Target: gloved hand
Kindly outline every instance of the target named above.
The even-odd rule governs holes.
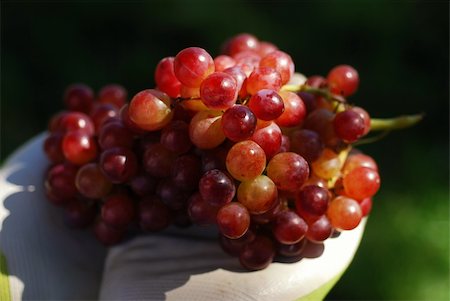
[[[99,298],[103,300],[287,300],[321,300],[336,282],[350,263],[356,251],[364,230],[365,222],[352,231],[344,232],[337,238],[327,240],[324,245],[307,244],[307,257],[295,263],[273,263],[265,270],[249,272],[240,268],[238,260],[224,253],[217,242],[217,235],[214,229],[198,227],[180,230],[172,228],[160,233],[140,236],[107,250],[96,241],[92,234],[85,231],[68,229],[64,224],[61,212],[46,200],[43,189],[43,177],[48,163],[42,151],[42,143],[44,135],[40,135],[12,155],[0,170],[0,208],[1,232],[0,241],[1,261],[0,296],[13,300],[32,299],[77,299],[90,300]]]

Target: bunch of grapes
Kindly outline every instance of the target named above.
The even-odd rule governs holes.
[[[106,245],[115,245],[133,233],[161,231],[171,225],[186,227],[190,225],[216,225],[220,236],[219,242],[226,252],[238,257],[243,267],[252,270],[264,269],[276,256],[299,257],[307,241],[321,243],[340,231],[354,229],[370,211],[373,197],[381,185],[377,165],[371,157],[351,147],[371,130],[371,119],[364,109],[349,104],[346,99],[357,91],[359,80],[357,71],[349,65],[333,67],[326,77],[318,76],[306,77],[296,72],[291,56],[268,42],[261,41],[249,34],[240,34],[225,42],[222,54],[214,58],[202,48],[192,47],[181,50],[176,56],[163,58],[155,68],[156,88],[140,91],[128,101],[127,91],[120,85],[107,85],[96,94],[85,84],[75,84],[67,88],[64,99],[67,110],[56,114],[49,123],[49,134],[44,143],[44,150],[51,163],[46,175],[45,185],[48,201],[63,208],[67,225],[74,227],[87,227],[92,229],[99,241]]]

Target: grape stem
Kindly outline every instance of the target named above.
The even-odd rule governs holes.
[[[414,115],[408,115],[400,116],[393,118],[382,119],[374,118],[371,119],[371,131],[386,131],[402,129],[407,128],[413,126],[422,120],[425,114],[416,114]]]
[[[425,114],[416,114],[414,115],[408,115],[400,116],[393,118],[384,119],[372,118],[371,121],[371,131],[388,131],[402,129],[407,128],[413,126],[422,120]],[[326,88],[317,88],[304,84],[302,85],[285,85],[280,89],[284,91],[297,92],[305,92],[310,93],[314,95],[321,96],[328,100],[328,101],[340,103],[346,103],[345,98],[338,95],[333,94]]]
[[[304,92],[312,94],[323,97],[330,101],[334,101],[340,103],[345,103],[345,99],[337,95],[332,94],[328,89],[321,88],[317,88],[304,84],[302,85],[284,85],[281,89],[282,91],[299,92]]]

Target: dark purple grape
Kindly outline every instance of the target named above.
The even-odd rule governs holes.
[[[125,234],[125,230],[121,229],[115,228],[107,224],[104,221],[100,220],[95,224],[94,229],[94,233],[96,237],[103,245],[107,246],[111,246],[117,244],[124,238]]]
[[[155,196],[148,196],[141,200],[139,204],[138,210],[139,224],[142,230],[147,231],[159,231],[164,229],[168,227],[170,223],[171,219],[170,212],[169,208],[164,204]]]
[[[232,256],[237,257],[239,256],[245,245],[252,241],[256,236],[254,232],[250,228],[244,235],[236,239],[232,239],[222,235],[219,236],[219,242],[223,250]]]
[[[185,122],[181,120],[175,120],[165,127],[161,132],[160,142],[165,148],[174,153],[180,154],[188,152],[191,147],[192,147],[192,143],[189,136],[189,125]]]
[[[118,194],[113,194],[106,198],[105,202],[102,207],[101,212],[101,216],[103,221],[112,227],[119,228],[126,228],[131,222],[135,216],[135,207],[133,201],[125,194],[122,193]]]
[[[67,202],[67,201],[75,198],[78,192],[75,183],[76,176],[78,169],[77,167],[71,164],[67,163],[63,163],[54,166],[49,170],[47,174],[47,178],[45,182],[45,186],[47,194],[51,196],[50,201],[56,205],[61,205]]]
[[[134,141],[134,134],[119,120],[113,121],[106,124],[101,128],[98,139],[100,147],[105,150],[110,148],[117,147],[132,148]]]
[[[160,198],[163,203],[173,210],[178,210],[185,207],[187,203],[188,198],[190,197],[190,193],[181,189],[175,185],[172,179],[167,178],[160,181],[157,187],[156,191],[156,195]]]
[[[216,219],[217,213],[220,207],[212,206],[209,202],[205,201],[199,193],[194,193],[196,194],[192,195],[188,201],[188,213],[190,218],[192,222],[198,225],[207,225],[216,223]]]
[[[337,136],[341,139],[349,143],[354,142],[364,135],[366,128],[365,122],[359,113],[349,108],[348,110],[338,113],[335,117],[333,121],[334,130]]]
[[[95,126],[96,133],[99,133],[103,125],[107,122],[112,119],[115,120],[119,120],[119,111],[117,107],[115,105],[107,103],[102,103],[104,104],[98,104],[94,107],[90,113],[90,116]]]
[[[116,183],[123,183],[127,181],[136,174],[137,170],[137,160],[135,155],[130,149],[119,147],[108,149],[103,152],[100,157],[100,166],[103,172],[108,178],[111,182]]]
[[[227,204],[220,208],[217,214],[217,224],[220,231],[223,235],[229,238],[235,239],[240,237],[244,235],[248,229],[250,225],[250,216],[248,211],[245,206],[244,206],[238,202],[232,202]]]
[[[214,206],[221,206],[231,202],[236,193],[236,189],[233,180],[229,177],[223,172],[217,169],[213,169],[205,173],[200,180],[199,185],[199,190],[200,194],[204,200],[208,202]]]
[[[239,259],[242,266],[249,270],[260,270],[265,268],[272,262],[275,255],[275,250],[273,242],[267,237],[262,235],[257,235],[252,241],[245,245],[240,254]]]
[[[320,218],[309,224],[307,233],[306,234],[306,238],[311,241],[316,242],[321,242],[327,239],[331,236],[333,229],[331,224],[329,220],[326,216],[327,215],[322,215]]]
[[[88,198],[95,199],[99,199],[106,196],[111,190],[112,186],[111,182],[102,172],[98,164],[96,163],[90,163],[83,166],[78,170],[75,183],[78,190],[82,195]]]
[[[84,228],[92,224],[94,220],[96,215],[96,211],[95,206],[89,204],[83,200],[74,200],[66,204],[64,208],[65,214],[64,218],[65,222],[69,227],[76,228]]]
[[[276,91],[267,89],[261,89],[256,94],[252,95],[249,101],[248,106],[254,113],[258,119],[268,121],[274,120],[280,116],[284,111],[284,103],[281,97]]]
[[[93,105],[94,101],[94,93],[92,89],[88,86],[84,84],[78,83],[80,84],[74,84],[68,87],[65,92],[64,97],[64,102],[67,108],[72,111],[81,111],[79,112],[89,113]]]
[[[62,149],[62,141],[64,136],[60,133],[56,132],[51,134],[45,139],[43,147],[45,153],[48,159],[53,163],[61,163],[63,162],[65,158]]]
[[[158,143],[154,143],[149,146],[146,150],[143,157],[143,165],[145,170],[153,177],[162,178],[170,176],[171,170],[176,157],[174,153],[165,148],[162,144]]]
[[[313,185],[309,185],[302,188],[297,195],[296,200],[296,204],[309,214],[319,216],[325,214],[327,210],[330,199],[329,191],[319,186]]]
[[[283,256],[288,257],[300,257],[306,245],[307,241],[306,239],[303,239],[298,242],[293,244],[289,244],[289,245],[279,243],[277,246],[277,253]]]
[[[224,146],[220,146],[212,150],[208,150],[202,151],[201,155],[202,163],[202,171],[205,172],[213,169],[226,170],[226,158],[228,151]]]
[[[159,180],[145,173],[139,173],[130,179],[129,184],[132,191],[134,193],[138,196],[141,197],[147,196],[152,194],[155,193],[157,184]]]
[[[199,181],[201,177],[201,161],[196,155],[189,154],[183,155],[176,158],[172,167],[172,179],[176,186],[184,190],[191,191],[196,190],[198,187]]]
[[[234,105],[234,106],[226,110],[222,117],[222,128],[224,133],[227,138],[235,142],[244,140],[252,136],[254,132],[256,127],[256,123],[257,119],[251,110],[247,106],[241,105]]]
[[[305,158],[306,161],[310,163],[314,161],[319,158],[324,148],[324,146],[319,135],[315,132],[310,130],[304,129],[300,129],[295,131],[291,134],[290,141],[290,147],[291,151],[295,152]]]
[[[293,211],[289,210],[285,210],[277,214],[273,224],[273,232],[275,237],[280,243],[285,244],[293,244],[299,242],[305,235],[307,231],[308,227],[307,223],[299,216]]]

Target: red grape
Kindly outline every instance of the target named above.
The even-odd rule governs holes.
[[[261,235],[257,235],[252,241],[245,245],[239,256],[240,263],[246,268],[250,270],[260,270],[266,268],[272,261],[275,255],[275,251],[273,242],[268,238]]]
[[[310,130],[304,129],[299,129],[292,132],[290,138],[290,149],[295,152],[302,156],[304,159],[310,163],[314,161],[319,158],[324,148],[324,147],[319,135],[315,132]]]
[[[200,193],[195,193],[188,201],[188,211],[190,219],[195,223],[199,225],[203,225],[214,224],[216,223],[216,219],[217,213],[220,207],[214,206],[210,203],[206,201],[201,197]]]
[[[130,149],[119,147],[108,149],[103,152],[100,157],[100,165],[101,169],[106,176],[111,182],[116,183],[123,183],[128,181],[132,177],[136,174],[137,170],[137,159],[134,153]]]
[[[278,50],[277,46],[269,42],[265,41],[260,41],[259,44],[257,51],[260,56],[263,57],[276,50]]]
[[[226,110],[222,117],[222,129],[226,137],[231,140],[236,142],[244,140],[250,138],[255,131],[257,119],[250,108],[246,106],[242,105],[234,105],[234,106]]]
[[[293,244],[297,243],[302,240],[308,230],[308,226],[304,220],[300,217],[293,211],[289,210],[285,210],[278,213],[275,218],[273,225],[273,232],[275,237],[280,243],[285,244]]]
[[[227,54],[231,56],[233,56],[240,52],[246,51],[251,50],[249,51],[257,50],[259,46],[259,42],[257,38],[256,37],[252,35],[247,33],[243,33],[236,36],[231,39],[228,44]]]
[[[124,238],[125,234],[125,230],[123,229],[118,229],[111,226],[104,222],[105,221],[100,220],[95,224],[94,228],[94,232],[96,237],[100,242],[106,246],[110,246],[114,245],[118,243]]]
[[[169,178],[165,178],[160,181],[156,189],[156,195],[160,198],[163,203],[173,210],[179,210],[185,207],[190,196],[190,192],[184,190],[176,186],[173,180]]]
[[[143,166],[146,172],[148,172],[152,177],[162,178],[170,176],[171,171],[173,164],[175,160],[175,154],[166,149],[162,144],[158,143],[154,143],[147,147],[143,156]]]
[[[362,200],[366,198],[371,197],[376,194],[380,186],[380,178],[378,172],[372,169],[365,167],[357,167],[346,174],[343,178],[343,183],[346,195],[357,200]]]
[[[331,92],[337,94],[344,96],[349,96],[355,93],[358,87],[359,83],[359,76],[357,72],[353,67],[346,65],[340,65],[335,67],[328,73],[327,78],[328,84]]]
[[[88,226],[93,223],[94,219],[95,219],[96,213],[95,207],[82,200],[74,200],[66,204],[64,208],[64,220],[66,224],[70,227],[75,228],[84,228]]]
[[[319,216],[325,214],[327,210],[329,201],[329,193],[327,189],[318,186],[312,185],[308,185],[310,186],[305,186],[301,189],[297,195],[296,200],[296,204],[300,207],[305,211],[310,214]]]
[[[270,67],[275,69],[281,76],[282,83],[283,85],[289,82],[290,79],[294,73],[295,66],[293,61],[291,57],[287,53],[277,50],[269,53],[260,60],[259,66],[264,67]]]
[[[305,105],[300,97],[296,94],[292,92],[286,91],[282,91],[278,94],[282,97],[284,104],[284,110],[282,114],[276,119],[277,124],[282,127],[291,127],[299,125],[302,123],[306,116],[306,109]]]
[[[314,221],[308,225],[308,230],[306,234],[306,238],[311,241],[316,242],[320,242],[324,241],[330,237],[333,229],[329,220],[326,215],[322,215],[320,218]]]
[[[197,189],[199,181],[201,177],[201,160],[197,156],[190,154],[186,154],[176,158],[173,164],[171,173],[171,177],[175,185],[180,188],[187,191],[191,191]]]
[[[225,139],[225,136],[222,130],[222,122],[221,115],[222,115],[220,111],[213,111],[207,110],[205,111],[201,111],[196,114],[191,121],[189,128],[189,135],[191,140],[193,144],[199,148],[204,149],[211,149],[216,147],[222,143]]]
[[[152,131],[161,129],[171,121],[173,113],[171,106],[171,99],[164,93],[149,89],[140,92],[134,96],[129,105],[128,112],[130,119],[141,129]]]
[[[75,183],[78,190],[82,195],[88,198],[94,199],[98,199],[106,196],[110,191],[112,187],[112,183],[110,181],[102,172],[98,164],[96,163],[90,163],[83,166],[78,170]]]
[[[123,86],[116,84],[109,84],[104,86],[100,89],[100,90],[98,94],[98,99],[100,103],[106,103],[115,105],[117,109],[123,108],[121,107],[126,104],[127,100],[128,94],[126,90]]]
[[[370,116],[367,111],[360,107],[353,107],[352,110],[356,112],[360,115],[364,122],[364,129],[363,136],[367,134],[370,131],[371,127],[371,120]]]
[[[110,226],[116,228],[124,228],[128,226],[134,218],[135,214],[135,207],[133,202],[127,195],[123,194],[113,194],[106,198],[105,202],[102,207],[101,213],[102,221],[103,221]]]
[[[278,192],[276,187],[273,181],[268,177],[264,175],[260,175],[250,180],[244,181],[239,185],[237,192],[237,197],[238,201],[246,207],[251,214],[261,214],[266,212],[273,208],[277,202]]]
[[[362,212],[360,206],[357,201],[347,197],[343,196],[339,196],[332,200],[329,205],[327,212],[327,215],[333,227],[340,230],[350,230],[357,227],[361,220],[362,216]]]
[[[207,51],[201,48],[197,47],[191,47],[184,49],[177,54],[174,60],[174,71],[175,75],[180,82],[185,86],[194,88],[199,87],[203,80],[209,75],[214,72],[214,62],[212,58]]]
[[[69,132],[78,131],[83,132],[90,136],[95,133],[95,127],[93,122],[89,116],[83,113],[79,112],[68,112],[61,115],[59,122],[57,121],[53,127],[53,132],[59,131],[65,133]]]
[[[244,140],[233,145],[231,149],[230,149],[226,158],[226,166],[229,173],[236,179],[241,181],[248,180],[252,179],[262,174],[265,168],[266,164],[266,157],[264,151],[256,142],[249,140]]]
[[[156,196],[150,196],[143,199],[139,202],[138,208],[138,212],[139,224],[142,230],[147,231],[159,231],[164,229],[168,227],[171,219],[170,215],[170,211],[168,207],[161,202]]]
[[[61,163],[63,162],[65,158],[62,149],[62,144],[63,136],[62,134],[57,132],[57,133],[50,134],[44,141],[43,149],[48,159],[53,163]]]
[[[72,111],[77,111],[85,113],[89,113],[94,102],[94,94],[91,88],[84,84],[73,84],[66,89],[64,96],[64,102],[67,108]]]
[[[349,109],[336,114],[336,115],[333,121],[333,124],[336,135],[341,139],[349,143],[354,142],[360,138],[364,134],[365,130],[365,124],[363,119],[360,114],[355,111]]]
[[[365,167],[378,171],[378,167],[376,163],[373,158],[367,155],[360,153],[351,154],[347,157],[347,159],[342,169],[343,174],[345,174],[358,167]]]
[[[247,230],[244,235],[236,239],[231,239],[223,235],[219,235],[219,242],[223,250],[232,256],[236,256],[235,257],[239,256],[245,245],[252,241],[255,237],[255,233],[250,229]]]
[[[230,68],[236,65],[236,61],[231,57],[227,55],[220,55],[214,58],[215,70],[216,71],[223,71],[228,68]]]
[[[171,97],[175,98],[180,96],[181,87],[181,83],[175,75],[174,68],[174,57],[166,57],[161,60],[158,64],[156,68],[154,76],[158,89],[159,89]]]
[[[70,162],[77,165],[83,165],[94,160],[96,157],[98,152],[98,148],[95,139],[82,131],[74,131],[66,133],[64,137],[62,143],[62,148],[65,158]]]
[[[104,150],[109,148],[118,147],[132,148],[134,141],[134,135],[120,120],[116,120],[118,121],[109,122],[102,127],[99,133],[98,141],[101,148]]]
[[[257,93],[260,89],[270,89],[275,91],[279,91],[282,85],[281,75],[274,69],[270,67],[258,67],[251,73],[247,79],[247,85],[246,85],[248,93],[252,95]]]
[[[240,98],[244,98],[247,94],[246,85],[246,81],[247,77],[245,73],[241,67],[239,66],[233,66],[222,71],[232,76],[236,80],[238,95]]]
[[[215,110],[224,110],[233,106],[236,101],[237,97],[238,90],[237,83],[233,76],[227,73],[221,72],[214,72],[202,81],[200,88],[200,95],[203,102],[207,108]]]
[[[257,118],[262,120],[269,121],[273,120],[279,117],[284,111],[284,104],[283,100],[279,94],[273,90],[265,89],[260,90],[250,98],[248,105],[251,110],[253,111]]]
[[[281,130],[278,125],[274,122],[270,122],[265,126],[257,128],[253,135],[252,134],[251,140],[255,141],[264,151],[266,158],[270,160],[273,156],[279,152],[282,144],[282,134]]]
[[[186,122],[179,120],[175,120],[170,123],[161,131],[161,135],[160,142],[164,147],[174,153],[180,154],[188,152],[192,145],[189,136],[189,126]]]
[[[77,193],[77,189],[75,185],[75,180],[78,169],[75,165],[65,163],[54,165],[48,172],[46,178],[45,185],[46,191],[52,195],[52,199],[49,199],[56,205],[60,205],[65,203],[69,200],[75,198]]]
[[[131,189],[134,194],[140,197],[142,197],[150,195],[154,193],[155,191],[158,180],[143,172],[141,172],[130,179],[129,184]]]
[[[215,169],[208,171],[204,173],[199,182],[199,190],[200,194],[204,200],[208,202],[214,206],[222,206],[232,201],[235,195],[236,191],[235,185],[232,180],[226,174],[219,170]]]
[[[300,189],[309,176],[309,168],[308,164],[304,158],[297,154],[292,152],[287,152],[283,153],[280,153],[274,156],[269,162],[267,166],[267,174],[274,182],[279,189],[283,190],[292,191],[296,191]]]
[[[220,208],[217,214],[217,224],[221,234],[229,238],[236,239],[243,236],[249,228],[250,222],[250,216],[248,210],[241,204],[236,202],[232,202],[227,204]]]
[[[98,104],[94,106],[90,113],[90,116],[93,122],[95,127],[96,133],[99,133],[103,125],[111,120],[118,120],[119,116],[119,112],[117,107],[113,104],[107,103],[101,103],[103,104]]]
[[[366,198],[359,202],[362,211],[362,215],[365,216],[369,215],[371,211],[372,207],[372,198],[368,197],[370,198]]]

